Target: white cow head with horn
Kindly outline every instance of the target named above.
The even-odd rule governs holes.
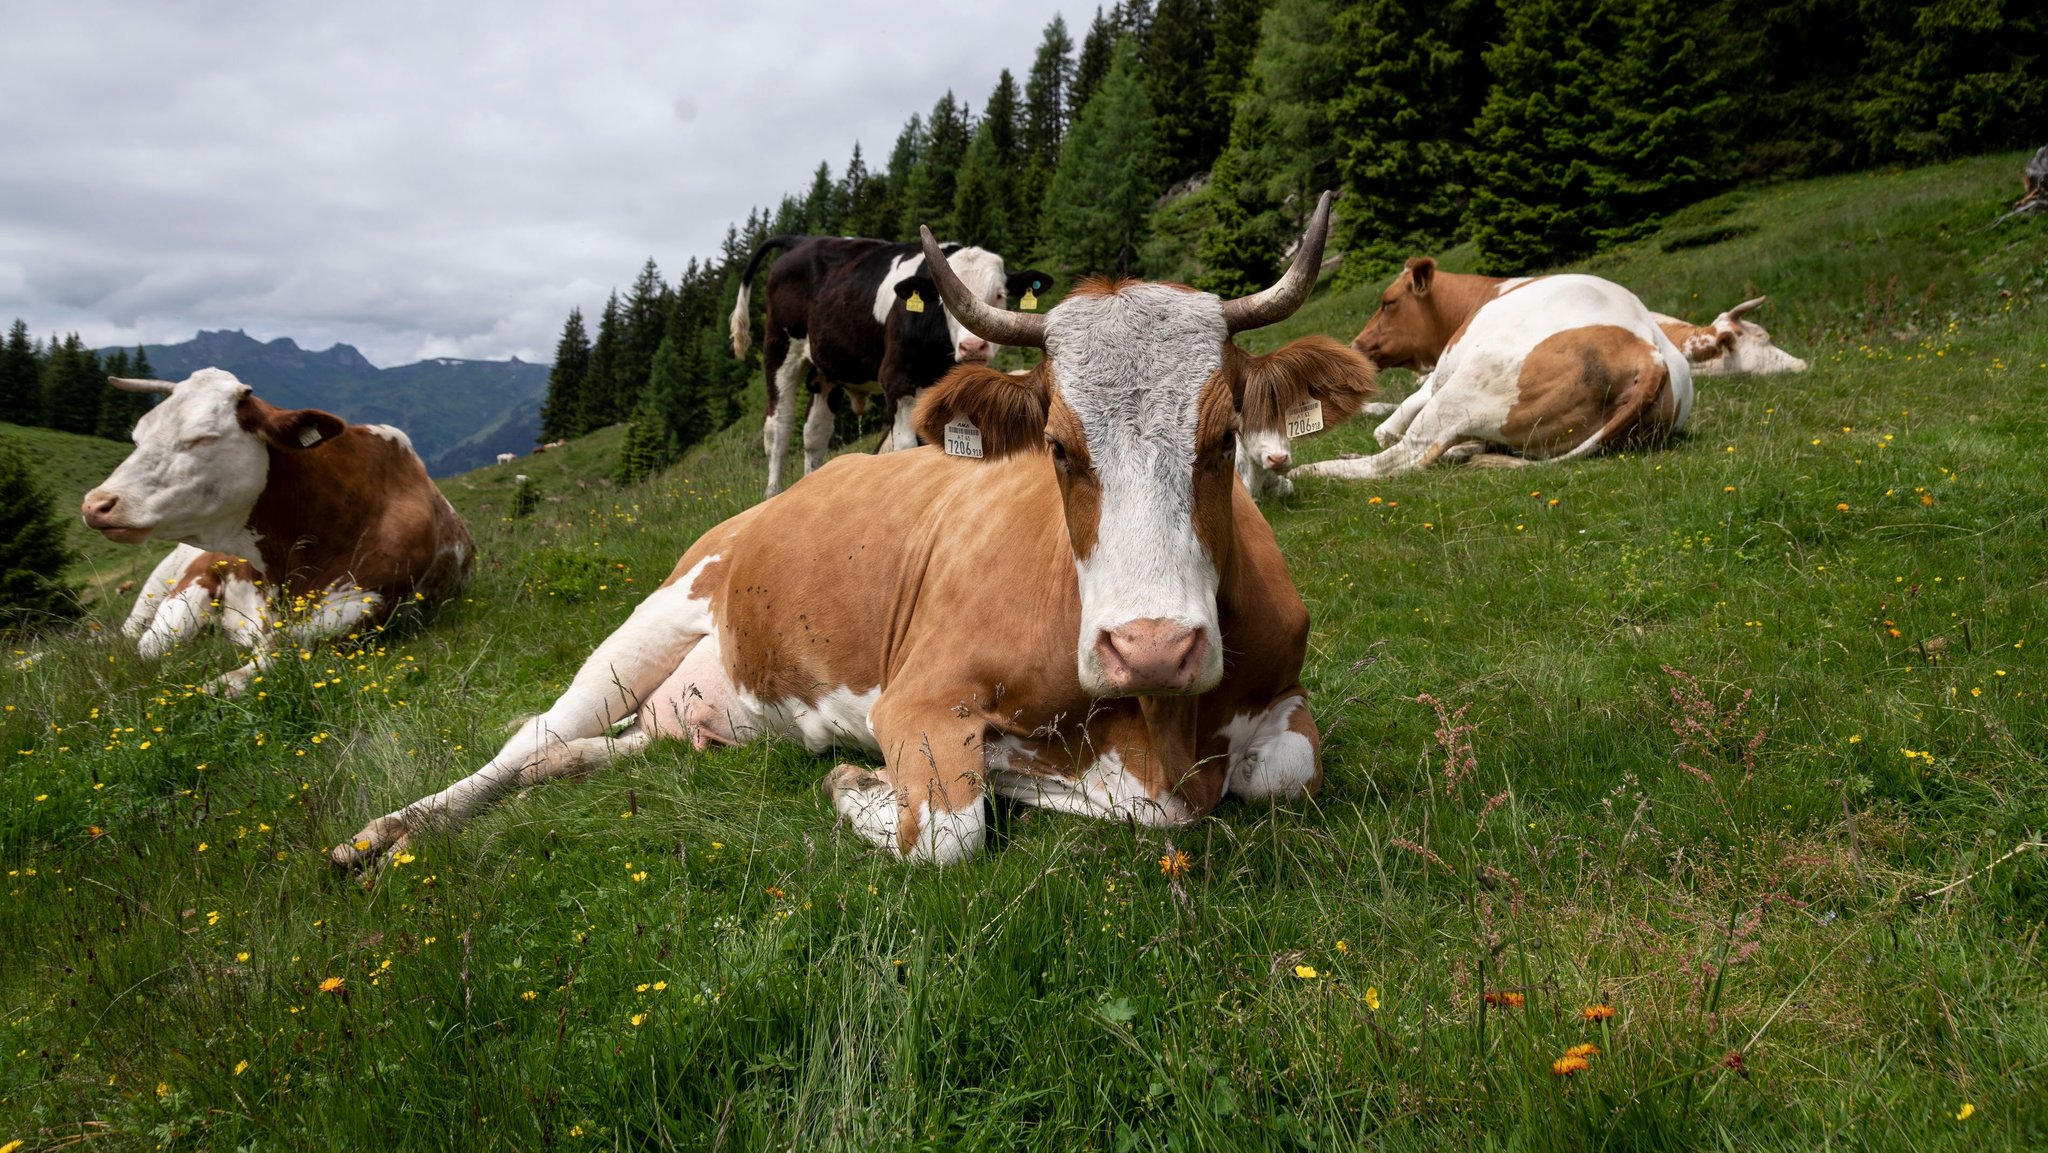
[[[1292,314],[1312,291],[1328,230],[1330,197],[1325,193],[1284,277],[1254,296],[1229,301],[1180,285],[1100,278],[1083,280],[1045,316],[1004,311],[979,299],[951,274],[927,229],[923,240],[945,305],[967,328],[996,345],[1044,348],[1046,359],[1021,378],[978,367],[959,367],[927,393],[916,414],[921,437],[942,444],[948,422],[973,419],[988,456],[1043,450],[1056,473],[1078,580],[1080,618],[1077,657],[1080,684],[1098,696],[1207,692],[1221,680],[1223,665],[1216,597],[1222,570],[1234,561],[1235,444],[1248,386],[1278,353],[1254,358],[1231,343],[1231,334],[1270,325]],[[1370,371],[1363,361],[1333,342],[1321,341],[1308,356],[1292,345],[1291,374]]]
[[[1710,325],[1698,326],[1660,313],[1653,318],[1691,364],[1694,376],[1769,375],[1807,371],[1808,363],[1775,346],[1769,333],[1760,325],[1743,317],[1765,303],[1768,297],[1758,297],[1742,303],[1719,315]]]

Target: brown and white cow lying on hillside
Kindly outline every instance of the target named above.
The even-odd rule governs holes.
[[[1698,325],[1664,314],[1651,314],[1654,321],[1690,363],[1694,377],[1797,373],[1807,371],[1808,363],[1775,346],[1769,333],[1760,325],[1743,317],[1766,302],[1767,297],[1758,297],[1742,303],[1716,317],[1710,325]]]
[[[1427,257],[1411,259],[1352,346],[1378,367],[1403,367],[1430,374],[1375,432],[1384,450],[1371,457],[1325,461],[1294,470],[1294,474],[1356,479],[1384,477],[1425,468],[1453,449],[1464,455],[1493,446],[1525,459],[1575,460],[1612,444],[1667,436],[1685,427],[1694,393],[1689,364],[1633,293],[1607,280],[1578,274],[1506,279],[1439,272]]]
[[[671,575],[588,659],[564,694],[470,778],[374,821],[332,855],[340,866],[368,864],[422,828],[457,826],[519,785],[585,770],[665,736],[731,745],[774,733],[818,751],[849,744],[883,760],[879,771],[840,764],[823,783],[837,811],[861,836],[906,858],[950,863],[977,852],[985,838],[984,794],[1102,818],[1174,826],[1205,815],[1227,794],[1252,799],[1300,797],[1320,784],[1319,736],[1299,680],[1309,620],[1270,529],[1234,477],[1235,429],[1246,390],[1285,359],[1251,357],[1229,337],[1290,315],[1312,288],[1329,222],[1326,197],[1285,278],[1256,296],[1228,302],[1178,285],[1087,281],[1044,316],[1007,312],[980,299],[952,275],[925,232],[929,262],[948,310],[990,343],[1044,348],[1047,358],[1022,378],[975,365],[955,368],[918,404],[917,431],[935,444],[883,456],[841,456],[778,496],[714,527],[685,552]],[[1328,371],[1315,344],[1290,354],[1303,374]]]
[[[138,423],[132,435],[136,448],[81,504],[85,523],[111,540],[127,543],[163,538],[180,542],[147,581],[125,629],[150,657],[217,620],[236,643],[254,650],[254,660],[214,682],[230,693],[239,692],[273,655],[275,621],[282,618],[296,642],[343,635],[381,624],[400,603],[443,600],[458,591],[471,570],[475,548],[464,524],[434,484],[403,431],[384,425],[350,425],[326,411],[275,409],[227,371],[208,368],[180,382],[109,378],[114,387],[164,396]]]

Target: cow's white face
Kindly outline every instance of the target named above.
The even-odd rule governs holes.
[[[1694,366],[1695,375],[1730,375],[1745,374],[1762,375],[1805,372],[1808,363],[1776,346],[1769,334],[1761,325],[1743,319],[1732,319],[1725,313],[1717,318],[1713,326],[1721,351],[1719,355]]]
[[[962,247],[948,257],[948,263],[959,278],[977,298],[998,308],[1006,307],[1006,267],[1002,256],[977,247]],[[957,362],[987,363],[997,348],[967,329],[948,309],[945,318]]]
[[[268,455],[264,440],[238,420],[238,409],[252,390],[223,369],[203,369],[176,385],[168,396],[142,416],[133,433],[135,449],[83,502],[82,513],[87,525],[112,540],[131,543],[154,537],[237,553],[247,552],[245,521],[268,480]]]
[[[1077,650],[1079,678],[1085,689],[1100,696],[1205,692],[1220,681],[1223,663],[1217,605],[1218,559],[1233,546],[1231,516],[1236,414],[1230,383],[1221,372],[1228,333],[1221,303],[1214,295],[1159,284],[1084,285],[1047,315],[1044,337],[1053,382],[1046,431],[1058,471],[1078,578],[1081,617]]]
[[[1262,501],[1291,495],[1293,489],[1292,481],[1285,475],[1292,467],[1293,461],[1290,442],[1284,430],[1246,426],[1239,435],[1237,453],[1237,467],[1240,478],[1254,498]]]

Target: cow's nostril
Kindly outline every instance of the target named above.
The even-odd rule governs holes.
[[[1291,468],[1291,454],[1279,453],[1269,453],[1264,457],[1264,462],[1267,469],[1274,472],[1284,472]]]

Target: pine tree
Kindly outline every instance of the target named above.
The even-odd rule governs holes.
[[[892,149],[887,169],[880,179],[883,189],[872,218],[866,222],[862,235],[883,239],[896,240],[905,237],[900,228],[909,208],[910,185],[925,147],[925,135],[921,117],[913,113],[899,134]],[[914,226],[909,235],[916,236]]]
[[[30,425],[41,424],[41,384],[42,366],[25,320],[16,319],[10,329],[4,345],[0,345],[0,419]]]
[[[1219,222],[1202,237],[1199,252],[1204,271],[1196,283],[1217,293],[1235,294],[1270,283],[1323,191],[1336,186],[1339,145],[1331,114],[1345,90],[1347,46],[1340,42],[1337,20],[1356,1],[1333,3],[1329,0],[1278,0],[1263,16],[1262,32],[1244,90],[1236,102],[1227,145],[1216,163],[1211,187]]]
[[[102,438],[118,441],[128,441],[136,424],[153,406],[156,398],[151,394],[125,391],[108,386],[102,390],[96,433]],[[153,371],[143,347],[138,344],[132,356],[119,349],[110,356],[100,370],[105,376],[145,379],[152,379]]]
[[[2048,82],[2040,73],[2048,59],[2048,13],[2040,5],[1984,0],[1919,0],[1865,6],[1870,30],[1861,97],[1854,107],[1869,158],[1921,161],[2003,147],[2036,146],[2041,125],[2048,120]]]
[[[1712,125],[1727,102],[1713,93],[1717,82],[1681,14],[1655,0],[1503,0],[1504,38],[1485,55],[1495,82],[1475,126],[1473,228],[1483,270],[1500,276],[1532,273],[1639,234],[1661,214],[1699,195],[1721,169]]]
[[[1066,121],[1070,130],[1106,77],[1113,58],[1120,30],[1098,6],[1094,18],[1085,34],[1072,81],[1069,87]]]
[[[1262,20],[1270,0],[1213,0],[1212,45],[1205,96],[1220,148],[1227,140],[1236,102],[1244,89],[1259,40]]]
[[[620,483],[630,483],[667,467],[680,457],[681,451],[671,428],[672,412],[682,387],[680,359],[673,340],[664,338],[653,359],[648,386],[631,416],[613,478]]]
[[[1432,251],[1451,242],[1469,203],[1472,184],[1470,130],[1488,87],[1482,50],[1496,20],[1493,0],[1369,0],[1339,17],[1339,42],[1351,48],[1346,86],[1331,115],[1341,144],[1338,166],[1344,198],[1336,245],[1348,254],[1339,280],[1347,284],[1379,279],[1411,255]]]
[[[1161,0],[1143,48],[1143,75],[1156,120],[1161,183],[1170,185],[1209,167],[1222,146],[1227,123],[1216,123],[1207,97],[1209,61],[1213,53],[1213,17],[1208,0]]]
[[[579,308],[572,309],[556,348],[548,383],[548,390],[541,409],[541,441],[549,442],[579,435],[585,431],[581,424],[582,394],[591,359],[591,347]]]
[[[72,591],[63,583],[62,572],[75,559],[65,540],[63,523],[56,514],[49,495],[35,479],[26,456],[9,441],[0,438],[0,633],[36,631],[77,616],[80,608]]]
[[[44,388],[44,408],[47,427],[90,436],[98,427],[102,395],[107,386],[95,352],[85,348],[78,334],[73,333],[64,340],[47,359]]]
[[[624,322],[618,295],[615,290],[609,297],[600,320],[598,335],[594,342],[579,402],[577,421],[577,436],[618,422],[628,415],[621,401],[620,375],[625,343]]]
[[[1042,249],[1058,263],[1077,274],[1106,273],[1127,274],[1133,269],[1157,185],[1152,115],[1144,90],[1136,45],[1127,43],[1117,51],[1099,92],[1072,127],[1063,148],[1060,167],[1051,181],[1042,215]]]

